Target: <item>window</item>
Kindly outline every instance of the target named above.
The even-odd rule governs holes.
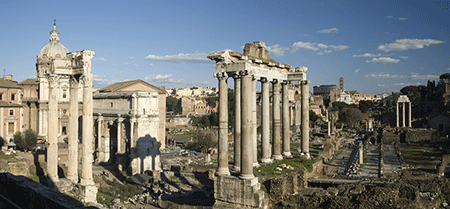
[[[67,96],[67,90],[64,89],[63,92],[62,98],[66,98]]]
[[[9,115],[12,116],[14,115],[14,110],[12,109],[9,110]]]
[[[62,126],[62,135],[67,135],[67,130],[66,126]]]
[[[14,122],[9,122],[8,125],[8,132],[9,134],[13,134],[14,132]]]
[[[112,101],[110,104],[112,109],[114,106]]]
[[[0,93],[0,100],[3,100],[3,95],[4,94]]]
[[[11,100],[14,101],[15,99],[15,94],[13,92],[11,95]]]

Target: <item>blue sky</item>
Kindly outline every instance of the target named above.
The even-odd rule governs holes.
[[[94,88],[100,88],[115,82],[138,79],[145,80],[157,86],[163,86],[167,88],[201,86],[217,86],[217,79],[213,78],[214,62],[205,58],[210,52],[228,49],[241,52],[244,44],[262,40],[268,47],[270,57],[283,64],[308,67],[307,76],[313,86],[338,84],[339,77],[344,77],[346,90],[357,90],[361,93],[374,94],[396,91],[407,85],[426,84],[427,79],[438,79],[439,75],[450,72],[450,1],[407,0],[371,1],[214,1],[86,1],[0,1],[0,70],[6,69],[6,74],[13,74],[15,80],[19,81],[36,76],[35,66],[37,54],[48,43],[54,18],[61,42],[70,52],[88,49],[97,51],[91,67],[95,77]]]

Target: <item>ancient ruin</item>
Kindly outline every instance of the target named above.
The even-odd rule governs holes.
[[[259,162],[267,163],[273,160],[279,160],[291,156],[290,147],[290,123],[288,85],[293,81],[298,81],[301,85],[301,130],[302,142],[301,149],[302,155],[309,157],[309,83],[306,79],[306,67],[294,67],[284,64],[279,64],[270,58],[264,42],[247,43],[244,48],[244,54],[226,51],[212,53],[208,55],[209,59],[216,61],[216,73],[213,75],[219,79],[219,154],[217,174],[214,185],[216,203],[214,207],[267,208],[268,206],[263,193],[259,188],[258,178],[253,175],[253,167],[258,165],[258,161],[256,149],[256,82],[260,81],[262,85],[262,131],[262,154]],[[239,177],[231,176],[228,166],[228,130],[227,83],[228,77],[233,77],[235,82],[235,97],[240,99],[240,103],[236,101],[235,130],[235,163],[233,168],[241,172]],[[272,156],[270,150],[269,101],[269,83],[272,83],[273,93]]]
[[[409,99],[406,95],[400,95],[397,101],[396,112],[396,126],[399,127],[400,120],[399,117],[399,105],[403,106],[402,107],[402,127],[408,126],[406,127],[412,127],[411,124],[411,103]],[[409,104],[408,111],[408,125],[406,125],[406,122],[405,108],[407,104]]]
[[[54,23],[49,43],[43,48],[38,56],[36,65],[40,86],[39,135],[48,137],[47,164],[48,176],[51,183],[56,188],[61,186],[58,174],[58,136],[62,134],[66,135],[68,130],[69,161],[68,166],[68,174],[67,179],[76,184],[78,183],[78,162],[79,126],[79,103],[82,102],[82,166],[81,178],[79,185],[84,202],[96,202],[97,189],[92,176],[93,148],[92,144],[93,140],[93,110],[92,89],[93,76],[91,72],[91,61],[96,51],[88,50],[84,50],[77,52],[69,52],[59,41],[58,32]],[[70,100],[64,106],[60,106],[58,102]]]

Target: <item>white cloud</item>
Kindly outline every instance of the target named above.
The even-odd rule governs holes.
[[[94,74],[93,76],[93,80],[94,84],[98,84],[93,86],[102,86],[109,85],[117,82],[120,82],[116,79],[110,81],[105,78],[105,76],[101,76],[97,75]]]
[[[319,55],[322,55],[331,53],[333,51],[331,50],[325,50],[321,52],[316,53]]]
[[[386,87],[386,85],[384,84],[378,84],[378,87]]]
[[[320,48],[328,48],[328,46],[324,44],[320,43],[316,45]]]
[[[189,54],[185,54],[181,53],[177,55],[167,55],[163,56],[151,55],[151,54],[144,58],[147,60],[150,60],[166,62],[170,62],[187,63],[212,63],[210,62],[212,61],[207,58],[207,53],[194,52],[196,53]]]
[[[379,57],[382,55],[380,53],[376,54],[368,53],[364,53],[366,54],[358,55],[353,55],[353,57]]]
[[[374,72],[376,73],[371,73],[364,76],[368,78],[381,79],[387,79],[391,78],[396,79],[413,79],[417,80],[422,79],[437,79],[440,77],[437,75],[421,75],[418,73],[411,73],[411,75],[410,76],[404,75],[392,75],[388,73],[382,72]]]
[[[152,67],[153,67],[153,63],[151,63],[147,66]]]
[[[409,58],[408,56],[400,56],[400,58],[405,59],[405,60]]]
[[[158,85],[161,84],[167,85],[174,84],[180,84],[184,83],[184,80],[182,79],[173,79],[171,74],[169,74],[163,75],[159,74],[155,76],[146,76],[144,79],[152,83],[154,83]]]
[[[127,62],[124,63],[125,67],[126,66],[130,64]]]
[[[425,47],[425,46],[429,46],[433,44],[439,44],[444,43],[444,41],[429,39],[398,39],[393,43],[379,45],[377,49],[385,52],[394,51],[401,51],[413,49],[421,49]]]
[[[300,42],[302,41],[293,43],[292,48],[293,51],[295,51],[299,49],[304,49],[316,51],[320,49],[314,45],[316,45],[316,43],[304,42]]]
[[[349,46],[341,45],[337,46],[331,45],[329,46],[334,49],[336,51],[341,51],[345,49],[349,48]]]
[[[381,57],[379,58],[374,58],[371,60],[366,60],[366,63],[381,63],[385,64],[390,63],[397,63],[401,60],[399,59],[395,59],[388,57]]]
[[[328,29],[325,29],[317,31],[319,33],[337,33],[338,31],[338,29],[336,28],[332,28]]]
[[[92,61],[105,61],[107,60],[103,57],[99,57],[92,59]]]
[[[402,83],[395,83],[392,85],[399,86],[403,86],[418,85],[422,85],[420,84],[422,83],[418,82],[413,83],[415,82],[406,83],[400,82]]]
[[[268,50],[270,54],[272,54],[276,57],[280,57],[284,55],[285,51],[289,50],[289,48],[287,47],[282,47],[278,44],[275,45],[266,47],[268,48],[266,49]]]
[[[402,17],[398,18],[398,20],[403,21],[407,20],[408,18],[407,18]]]
[[[133,64],[133,67],[139,67],[139,65],[137,64]]]
[[[359,68],[354,71],[356,73],[357,73],[361,70]]]
[[[391,15],[385,17],[388,18],[390,19],[394,17]]]
[[[131,57],[128,58],[130,59],[135,59],[135,57],[133,56]]]

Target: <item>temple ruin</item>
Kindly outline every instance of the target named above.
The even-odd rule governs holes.
[[[218,167],[214,184],[216,208],[230,207],[249,208],[268,208],[267,202],[258,182],[258,178],[253,175],[253,167],[261,163],[269,163],[274,160],[280,160],[284,157],[291,157],[290,146],[290,128],[291,118],[288,92],[290,83],[297,80],[301,86],[301,154],[309,159],[309,86],[310,82],[306,80],[307,67],[292,67],[286,64],[280,64],[270,58],[264,42],[246,43],[243,54],[229,51],[213,52],[208,55],[209,59],[216,61],[216,71],[214,75],[219,81],[219,112]],[[228,132],[227,81],[230,76],[234,79],[236,104],[235,111],[235,142],[234,146],[235,160],[233,169],[240,172],[239,177],[231,176],[228,166]],[[260,80],[262,88],[261,131],[262,151],[259,159],[257,155],[256,94],[256,84]],[[272,106],[272,131],[270,127],[269,108],[270,104],[269,95],[269,86],[272,82],[273,95]],[[272,132],[272,145],[270,141],[270,132]]]

